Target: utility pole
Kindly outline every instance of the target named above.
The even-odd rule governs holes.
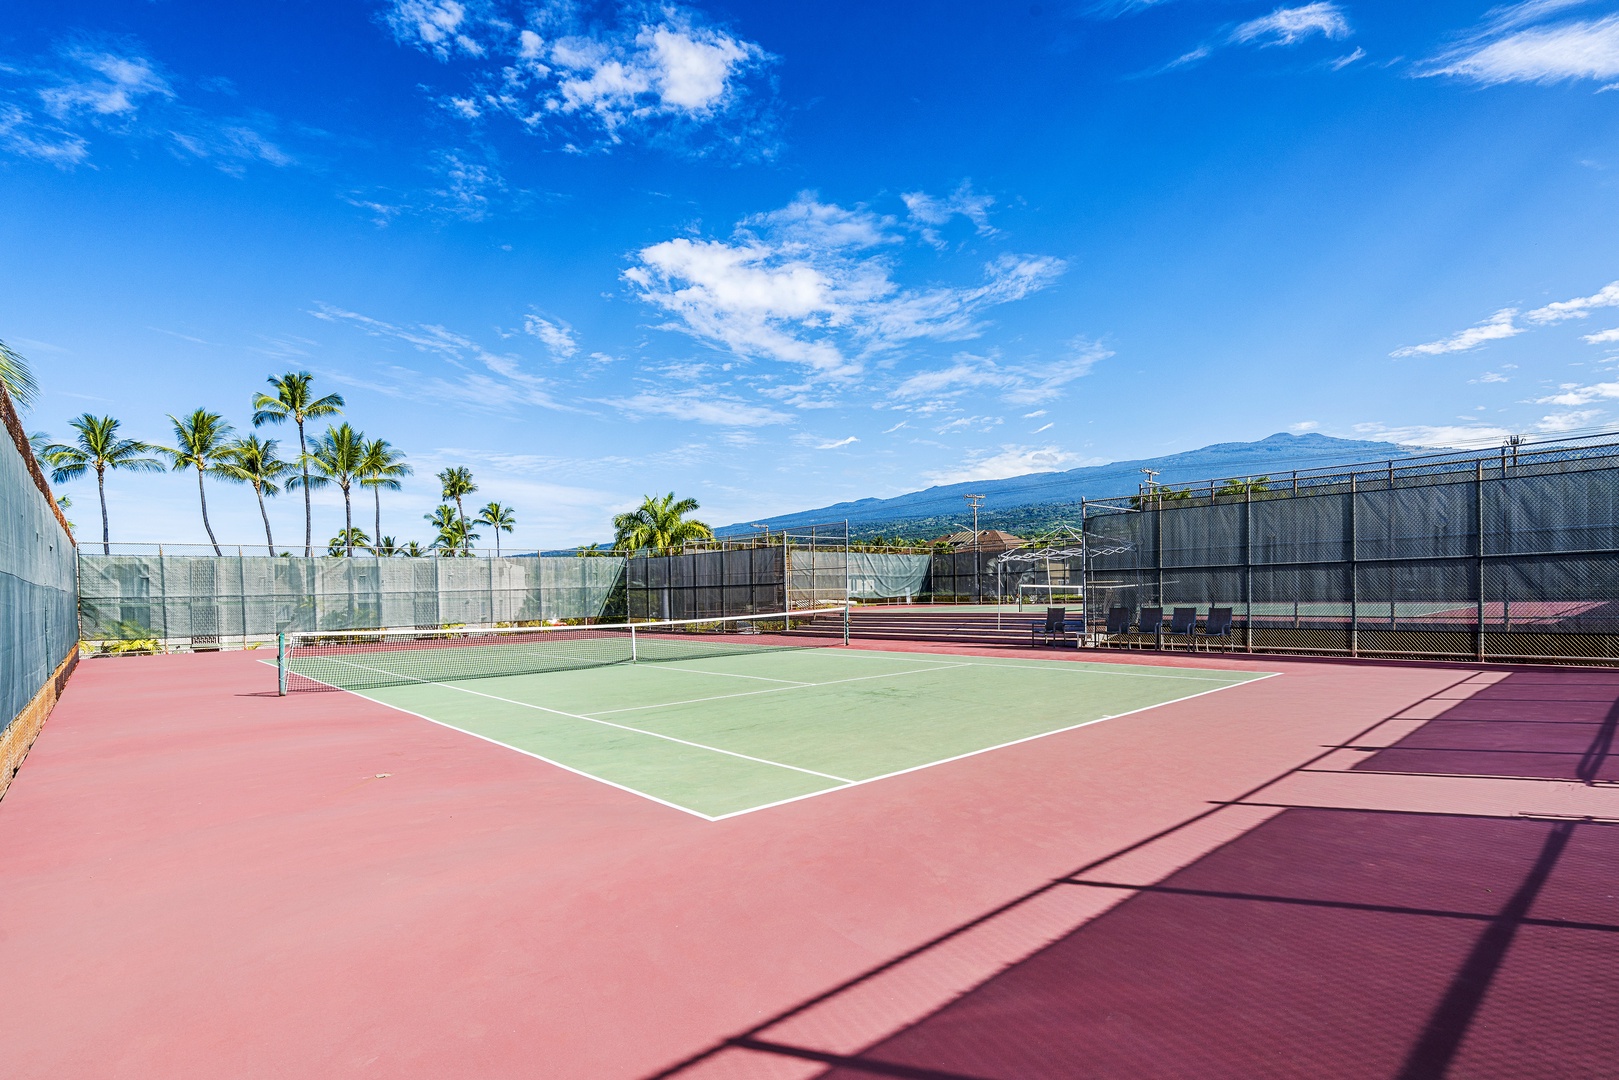
[[[963,496],[971,507],[973,514],[973,548],[975,557],[973,578],[974,588],[974,600],[981,599],[981,587],[979,579],[981,572],[981,551],[979,538],[978,519],[979,509],[987,497],[981,494],[968,494]]]
[[[1147,477],[1146,484],[1146,494],[1150,497],[1157,486],[1156,477],[1160,474],[1161,470],[1156,470],[1148,468],[1144,468],[1140,470]]]

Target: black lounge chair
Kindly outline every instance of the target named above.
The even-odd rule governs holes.
[[[1044,622],[1031,622],[1032,644],[1049,643],[1055,638],[1058,642],[1066,641],[1070,627],[1082,628],[1077,620],[1071,621],[1067,619],[1065,607],[1048,607]]]
[[[1186,636],[1189,649],[1195,646],[1195,636],[1198,620],[1197,607],[1175,607],[1172,612],[1168,634],[1175,637]]]
[[[1143,607],[1141,613],[1138,625],[1138,631],[1143,647],[1150,645],[1157,647],[1162,628],[1164,611],[1162,607]]]
[[[1212,643],[1212,639],[1222,638],[1227,649],[1231,648],[1233,627],[1233,609],[1229,607],[1211,607],[1204,626],[1204,642],[1206,649]]]
[[[1131,643],[1130,627],[1133,619],[1133,610],[1127,607],[1115,606],[1108,609],[1104,634],[1096,638],[1095,645],[1102,646],[1127,645]]]

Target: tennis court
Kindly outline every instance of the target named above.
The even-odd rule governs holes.
[[[1267,673],[920,654],[842,647],[832,639],[792,638],[785,634],[641,634],[633,660],[622,637],[591,631],[581,634],[518,633],[493,640],[368,641],[294,655],[289,665],[296,678],[349,692],[496,743],[681,810],[713,820],[834,791],[1264,678]]]

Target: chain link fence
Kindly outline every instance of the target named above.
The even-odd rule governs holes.
[[[1114,551],[1090,559],[1085,614],[1099,624],[1110,607],[1233,607],[1236,644],[1249,650],[1503,661],[1532,660],[1619,661],[1619,444],[1599,443],[1417,459],[1346,473],[1304,476],[1278,484],[1271,478],[1252,478],[1194,493],[1153,493],[1086,504],[1086,533],[1092,547]]]
[[[122,555],[83,554],[80,558],[80,608],[86,640],[106,642],[150,642],[154,647],[204,649],[269,640],[281,632],[460,626],[492,626],[600,620],[612,616],[615,598],[622,614],[624,559],[616,557],[414,558]]]
[[[74,542],[29,446],[29,442],[8,394],[0,387],[0,421],[6,432],[0,440],[0,725],[0,793],[6,787],[53,704],[77,658],[78,626],[75,603],[76,571]]]

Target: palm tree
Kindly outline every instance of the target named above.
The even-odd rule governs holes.
[[[201,507],[205,529],[217,556],[222,554],[208,519],[203,478],[208,472],[219,476],[221,460],[226,456],[226,447],[234,429],[219,415],[199,407],[183,419],[170,415],[177,446],[156,448],[171,459],[171,468],[175,471],[194,468],[197,472]]]
[[[464,496],[475,493],[478,489],[471,476],[470,469],[463,467],[450,467],[436,474],[442,485],[442,499],[453,500],[464,532],[468,527],[462,500]]]
[[[53,469],[52,480],[57,483],[63,483],[78,477],[93,467],[97,477],[103,527],[104,554],[111,554],[105,491],[105,475],[108,470],[143,471],[148,472],[163,471],[158,460],[144,456],[154,448],[138,440],[117,438],[119,421],[111,417],[96,417],[87,412],[68,423],[78,433],[73,444],[52,444],[45,447],[46,459]]]
[[[343,556],[352,557],[355,549],[370,550],[370,539],[363,529],[349,525],[330,540],[327,553],[332,556]]]
[[[380,489],[399,490],[401,486],[398,477],[413,475],[413,469],[404,462],[404,455],[381,438],[365,443],[360,471],[361,485],[372,488],[375,500],[375,535],[381,537],[380,518]]]
[[[251,484],[255,491],[265,528],[269,556],[276,556],[273,539],[264,500],[266,496],[275,496],[280,490],[277,482],[294,469],[293,464],[277,458],[277,439],[262,440],[256,434],[235,440],[225,448],[216,474],[232,482]]]
[[[713,538],[713,531],[706,523],[686,519],[685,515],[700,508],[697,500],[690,498],[676,500],[673,492],[661,497],[645,496],[642,505],[633,511],[615,516],[613,523],[615,530],[614,549],[622,551],[649,549],[655,551],[677,548],[689,540]]]
[[[381,536],[373,547],[373,553],[380,558],[387,558],[401,554],[402,550],[393,536]]]
[[[297,464],[301,467],[306,515],[305,556],[312,556],[312,511],[309,490],[321,484],[311,482],[308,447],[305,440],[305,420],[338,414],[345,404],[341,395],[332,394],[316,399],[310,389],[313,377],[309,372],[289,372],[279,377],[270,376],[267,380],[277,392],[273,395],[258,393],[253,400],[253,423],[255,427],[268,423],[281,423],[291,418],[298,428],[300,453]]]
[[[490,502],[479,513],[475,521],[492,527],[496,546],[496,555],[500,558],[500,535],[502,531],[510,533],[515,529],[515,515],[511,508],[503,506],[497,502]]]
[[[409,541],[399,549],[399,553],[405,557],[416,558],[424,557],[429,553],[416,541]]]
[[[9,394],[20,412],[32,407],[38,392],[38,387],[26,360],[0,340],[0,384]]]
[[[345,505],[345,525],[343,535],[351,535],[355,532],[352,520],[351,489],[359,475],[364,459],[365,444],[364,437],[346,422],[336,427],[329,426],[308,456],[309,464],[313,465],[322,480],[336,483],[343,493]],[[347,554],[353,555],[351,544]]]
[[[437,549],[443,557],[470,553],[469,549],[471,541],[479,535],[469,529],[462,518],[458,517],[453,507],[442,503],[433,513],[423,517],[437,530],[437,537],[429,547]]]

